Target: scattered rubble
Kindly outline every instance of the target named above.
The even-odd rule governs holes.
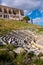
[[[40,49],[33,44],[37,42],[36,41],[37,36],[35,35],[34,34],[34,33],[28,30],[13,30],[12,32],[5,36],[3,36],[2,35],[1,40],[7,44],[11,44],[15,46],[16,48],[16,50],[14,50],[16,53],[17,49],[21,48],[20,49],[17,53],[20,53],[20,50],[23,49],[27,52],[33,51],[37,54],[38,54],[40,50],[38,50]]]

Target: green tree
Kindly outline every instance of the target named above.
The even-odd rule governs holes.
[[[27,24],[30,19],[28,16],[27,16],[26,16],[22,19],[26,21]]]

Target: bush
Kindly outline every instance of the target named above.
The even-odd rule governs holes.
[[[14,47],[12,44],[8,44],[8,47],[9,51],[13,51]]]

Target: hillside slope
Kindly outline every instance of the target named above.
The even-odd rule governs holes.
[[[38,33],[42,31],[43,31],[43,27],[32,24],[19,21],[9,20],[0,20],[0,36],[4,34],[8,34],[10,31],[15,30],[22,30],[26,29],[24,30],[28,29],[32,31],[36,31],[34,32]]]

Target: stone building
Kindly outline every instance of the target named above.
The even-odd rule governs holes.
[[[22,20],[24,16],[24,14],[23,10],[17,9],[18,8],[13,8],[1,5],[0,6],[0,18],[5,19],[9,19],[18,20]]]

